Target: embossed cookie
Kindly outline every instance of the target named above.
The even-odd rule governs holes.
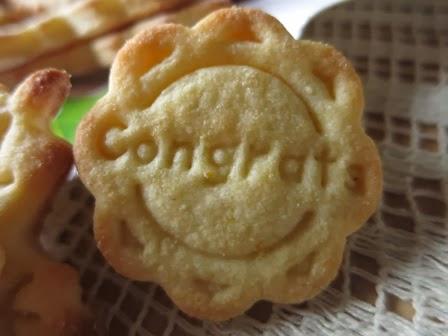
[[[70,89],[69,77],[66,73],[55,70],[43,70],[33,74],[28,78],[11,94],[4,88],[0,86],[0,335],[28,336],[33,335],[52,336],[89,335],[89,314],[81,301],[81,289],[79,285],[77,272],[69,266],[51,260],[44,252],[40,245],[38,236],[42,222],[42,215],[48,205],[48,202],[71,167],[72,163],[71,149],[68,144],[52,135],[50,129],[50,120],[57,111]]]
[[[112,67],[109,91],[82,121],[77,131],[75,158],[81,178],[96,197],[94,232],[98,245],[105,257],[117,271],[133,279],[156,282],[161,285],[180,308],[190,315],[205,319],[222,320],[241,314],[260,298],[283,303],[297,303],[315,296],[334,278],[340,264],[347,236],[360,227],[376,209],[382,186],[382,174],[377,150],[362,128],[363,93],[360,81],[350,63],[332,47],[320,43],[294,40],[276,20],[261,11],[233,8],[214,12],[191,29],[177,25],[163,25],[142,33],[127,43],[119,53]]]

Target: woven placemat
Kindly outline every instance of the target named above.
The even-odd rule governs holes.
[[[304,38],[325,41],[334,45],[352,60],[363,80],[366,94],[365,127],[377,143],[383,160],[385,179],[384,197],[378,211],[360,231],[351,237],[338,278],[318,297],[302,305],[280,305],[260,302],[244,315],[224,323],[212,323],[189,318],[174,306],[160,287],[150,283],[131,282],[118,275],[105,263],[92,238],[92,213],[94,201],[74,174],[57,195],[46,223],[45,243],[53,252],[79,269],[86,300],[96,312],[100,331],[105,335],[256,335],[405,335],[448,336],[448,26],[448,1],[360,0],[345,2],[322,12],[309,23],[304,31]]]

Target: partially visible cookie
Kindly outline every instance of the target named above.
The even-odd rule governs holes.
[[[69,4],[79,0],[4,0],[8,5],[15,8],[23,8],[34,11],[47,10]]]
[[[158,282],[183,311],[193,316],[213,320],[223,320],[242,313],[259,299],[283,303],[296,303],[309,299],[324,289],[335,276],[341,262],[347,236],[359,228],[376,209],[382,190],[382,174],[380,161],[375,145],[362,128],[363,91],[361,83],[350,63],[331,46],[311,41],[295,41],[276,19],[260,11],[233,8],[214,12],[191,29],[178,25],[163,25],[143,32],[126,44],[117,56],[112,67],[108,92],[82,121],[77,131],[74,152],[80,177],[96,198],[94,232],[99,247],[105,257],[118,272],[133,279]]]
[[[70,89],[69,77],[66,73],[56,70],[42,70],[31,75],[11,94],[0,87],[0,261],[0,328],[2,336],[14,335],[19,336],[39,335],[46,336],[89,335],[90,321],[89,313],[81,301],[81,290],[77,272],[71,267],[52,260],[45,254],[39,243],[39,233],[43,215],[49,201],[71,167],[72,157],[70,146],[62,140],[55,137],[50,131],[50,122],[64,100]]]
[[[24,64],[41,55],[99,36],[112,30],[118,29],[144,17],[186,2],[186,0],[84,0],[74,2],[62,7],[48,15],[44,15],[30,22],[20,22],[6,31],[0,31],[0,53],[0,71],[11,69]]]
[[[3,0],[3,2],[0,1],[0,26],[8,24],[16,23],[23,20],[33,18],[42,14],[47,13],[58,8],[74,2],[79,0]]]
[[[22,66],[2,72],[0,72],[0,82],[9,85],[14,85],[32,72],[47,67],[54,67],[66,70],[69,73],[74,76],[84,76],[99,70],[110,67],[117,53],[127,40],[131,38],[139,32],[162,23],[176,23],[191,26],[208,14],[218,9],[231,6],[231,0],[207,0],[205,1],[196,1],[182,8],[152,16],[119,31],[115,31],[95,39],[78,44],[70,48],[66,48],[48,55],[44,55]]]

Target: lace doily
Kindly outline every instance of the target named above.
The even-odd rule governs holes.
[[[366,98],[365,127],[378,144],[384,164],[385,188],[383,201],[378,211],[361,230],[350,238],[339,276],[321,295],[302,305],[282,305],[260,302],[244,315],[224,323],[205,322],[187,317],[175,307],[160,288],[154,284],[133,282],[118,275],[105,263],[96,247],[91,235],[93,200],[74,174],[57,195],[46,221],[47,232],[43,239],[53,252],[79,269],[86,300],[96,313],[100,331],[105,335],[257,335],[261,333],[268,335],[412,335],[437,336],[448,335],[448,2],[432,0],[413,1],[405,0],[359,0],[345,2],[321,13],[308,24],[304,31],[304,38],[327,41],[343,51],[353,62],[364,82]]]

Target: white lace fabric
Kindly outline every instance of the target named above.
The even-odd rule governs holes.
[[[360,0],[346,2],[322,12],[308,24],[304,31],[304,38],[330,42],[352,60],[364,82],[366,99],[365,126],[368,133],[375,139],[383,159],[385,186],[384,197],[378,211],[361,230],[350,238],[338,278],[318,297],[302,305],[282,305],[260,302],[244,315],[223,323],[212,323],[189,318],[177,309],[157,285],[129,281],[116,274],[105,262],[96,247],[91,234],[93,199],[74,175],[61,189],[46,220],[45,244],[55,253],[79,269],[86,299],[96,312],[100,330],[105,335],[307,335],[363,335],[448,336],[448,1],[424,0],[420,1],[400,0]]]

